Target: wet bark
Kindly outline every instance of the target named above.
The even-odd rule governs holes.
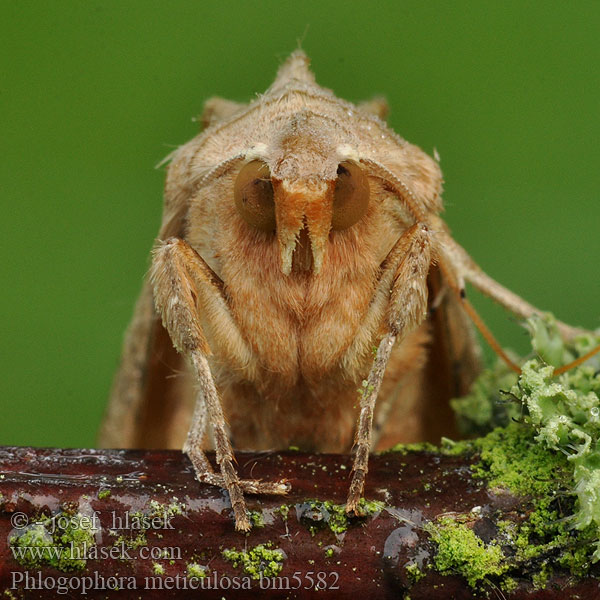
[[[350,480],[352,456],[312,455],[292,452],[237,455],[240,475],[245,478],[288,479],[292,489],[287,497],[248,497],[248,505],[256,525],[248,535],[235,532],[228,497],[222,490],[195,482],[190,462],[181,452],[12,448],[0,448],[0,593],[9,598],[57,598],[61,584],[69,589],[67,597],[106,598],[197,598],[201,588],[203,598],[253,598],[260,594],[272,598],[313,598],[318,587],[327,598],[354,598],[468,599],[488,596],[521,599],[600,598],[599,580],[591,576],[577,580],[557,570],[542,591],[533,589],[530,578],[516,579],[518,587],[509,593],[498,589],[493,581],[481,581],[475,591],[461,575],[441,575],[434,565],[436,548],[423,526],[444,513],[470,514],[469,525],[483,541],[494,535],[495,523],[504,518],[522,518],[527,512],[526,500],[488,490],[482,480],[472,480],[467,459],[424,452],[384,454],[372,457],[364,497],[383,503],[369,506],[371,514],[345,523],[342,513],[328,503],[343,505]],[[43,544],[80,553],[59,563],[47,556],[15,558],[15,550],[41,540]],[[249,555],[233,554],[225,551],[255,551]],[[77,534],[87,527],[92,538]]]

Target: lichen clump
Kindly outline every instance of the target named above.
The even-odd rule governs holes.
[[[513,393],[527,408],[528,420],[537,433],[535,439],[547,447],[564,454],[573,471],[574,489],[577,499],[577,509],[573,516],[574,526],[580,530],[592,525],[600,532],[600,373],[592,366],[582,367],[552,379],[554,367],[540,365],[539,361],[532,360],[526,363],[518,385],[513,388]],[[597,542],[593,560],[600,560],[600,542]]]
[[[70,571],[81,570],[85,568],[88,554],[95,545],[94,529],[92,520],[78,513],[61,512],[53,516],[43,516],[17,534],[11,536],[9,541],[14,558],[23,566],[37,568],[47,565],[62,571]]]
[[[285,556],[282,550],[278,549],[272,549],[270,543],[260,544],[249,550],[240,551],[233,549],[227,549],[222,551],[222,555],[224,559],[232,563],[234,567],[242,567],[245,574],[257,580],[263,577],[276,577],[282,570]]]
[[[471,468],[473,477],[484,480],[489,490],[501,494],[504,490],[525,498],[526,511],[514,519],[495,522],[496,532],[488,544],[479,538],[460,515],[438,519],[428,526],[431,539],[437,545],[433,563],[440,572],[461,574],[475,588],[492,579],[506,592],[516,588],[517,579],[531,581],[535,587],[544,587],[549,576],[557,569],[578,577],[586,575],[592,563],[600,559],[600,358],[596,356],[585,364],[558,376],[554,376],[555,366],[568,363],[600,344],[600,335],[585,334],[566,344],[561,338],[555,320],[550,316],[531,318],[528,322],[536,357],[526,361],[518,377],[499,364],[481,375],[469,396],[452,402],[463,429],[472,433],[489,431],[486,436],[473,440],[455,442],[444,440],[441,451],[450,454],[468,454],[476,458]]]
[[[600,355],[593,356],[585,364],[554,377],[555,366],[568,363],[585,354],[600,343],[600,334],[584,334],[567,343],[561,339],[556,322],[550,315],[530,318],[527,323],[532,337],[532,347],[539,358],[534,358],[523,364],[521,376],[502,375],[505,387],[501,393],[505,404],[511,403],[510,417],[520,421],[531,439],[538,443],[543,450],[535,464],[543,460],[543,454],[550,450],[548,457],[565,456],[567,461],[560,466],[567,469],[573,481],[572,491],[578,500],[573,519],[574,525],[580,529],[593,525],[600,529]],[[463,426],[470,427],[463,418],[476,399],[483,405],[493,403],[499,392],[488,389],[492,382],[496,383],[504,369],[498,366],[485,372],[478,380],[471,395],[453,402]],[[551,458],[547,458],[548,475],[553,478]],[[488,423],[489,429],[498,424],[507,425],[491,419]],[[600,547],[594,556],[595,561],[600,559]],[[538,493],[535,488],[522,493]],[[494,411],[483,409],[490,415]],[[510,455],[523,453],[513,451]]]

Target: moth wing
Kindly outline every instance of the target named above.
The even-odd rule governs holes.
[[[100,447],[124,448],[181,448],[191,415],[193,398],[191,378],[184,358],[175,350],[168,334],[155,311],[151,285],[146,281],[136,305],[133,317],[125,336],[120,365],[114,379],[109,401],[98,439]]]
[[[177,352],[154,307],[153,295],[150,283],[146,280],[135,308],[134,315],[125,336],[120,365],[114,380],[109,402],[99,436],[100,447],[181,448],[191,420],[195,396],[193,378],[184,357]],[[199,140],[198,136],[177,149],[162,162],[171,162],[167,173],[163,219],[158,238],[164,240],[172,236],[183,238],[189,199],[195,181],[188,181],[188,168],[195,154]],[[219,98],[212,98],[206,102],[200,120],[205,129],[229,118],[246,105]]]
[[[99,447],[126,448],[181,448],[191,419],[194,397],[193,380],[184,357],[177,352],[155,309],[152,288],[147,277],[135,307],[133,317],[125,335],[120,364],[114,379],[109,401],[98,438]],[[182,235],[184,228],[185,202],[177,202],[166,206],[159,239]]]
[[[482,369],[481,350],[476,337],[473,324],[457,298],[445,284],[440,270],[434,266],[430,271],[428,278],[430,305],[430,318],[432,339],[425,371],[426,390],[422,397],[426,406],[423,412],[424,426],[428,439],[438,441],[442,435],[448,436],[457,435],[454,426],[455,418],[449,402],[452,398],[460,397],[468,393],[473,382]]]

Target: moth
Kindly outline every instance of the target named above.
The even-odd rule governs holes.
[[[393,132],[385,123],[386,103],[378,99],[355,105],[337,98],[332,92],[317,85],[305,54],[296,50],[280,68],[275,81],[266,93],[247,105],[218,98],[207,100],[202,117],[203,132],[169,156],[163,217],[149,272],[129,328],[99,441],[105,447],[182,447],[190,458],[198,480],[228,489],[237,529],[249,530],[244,493],[286,493],[288,483],[240,480],[235,470],[233,450],[285,449],[293,445],[309,452],[355,452],[346,510],[358,514],[370,450],[401,442],[434,439],[453,433],[448,399],[465,393],[478,372],[480,360],[471,320],[496,344],[467,301],[464,293],[466,281],[519,317],[530,317],[537,309],[486,275],[454,240],[441,217],[442,175],[437,161]],[[214,447],[219,471],[214,471],[203,450]],[[561,333],[568,339],[579,331],[561,322]]]

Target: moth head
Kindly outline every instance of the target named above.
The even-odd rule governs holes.
[[[337,164],[334,178],[316,177],[273,177],[270,168],[264,160],[254,159],[242,166],[234,182],[234,201],[238,213],[249,227],[272,234],[277,237],[280,250],[281,269],[287,275],[291,273],[293,264],[303,271],[313,270],[316,275],[320,271],[330,233],[349,229],[363,218],[369,206],[370,192],[368,177],[361,166],[353,161],[343,160]]]

